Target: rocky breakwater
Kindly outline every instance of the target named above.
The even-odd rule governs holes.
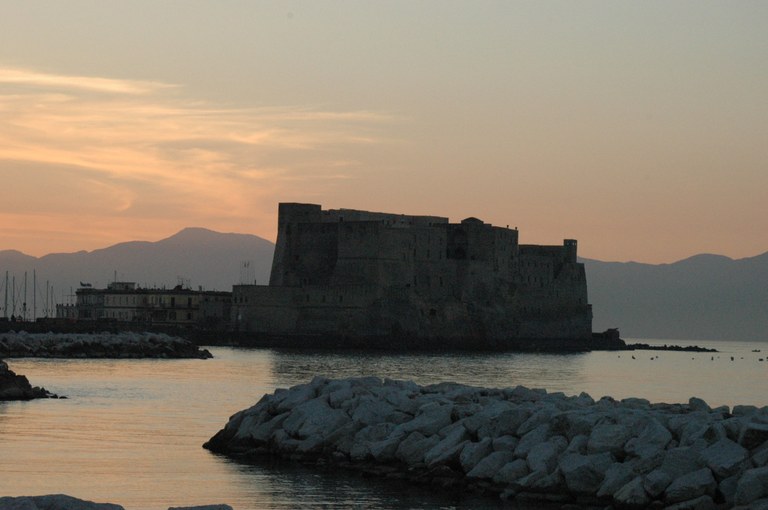
[[[32,387],[27,378],[12,371],[4,361],[0,359],[0,401],[19,400],[29,400],[39,398],[58,398],[57,396],[39,387]]]
[[[703,401],[694,397],[686,404],[653,404],[637,397],[617,401],[607,396],[596,401],[588,395],[570,396],[522,387],[499,389],[479,388],[450,383],[422,386],[409,382],[371,378],[332,380],[317,377],[309,383],[267,394],[255,405],[232,416],[226,426],[203,446],[209,450],[245,459],[272,456],[341,466],[407,480],[498,493],[505,499],[550,501],[565,505],[692,509],[747,507],[768,509],[768,408],[745,406],[711,408]]]
[[[188,340],[159,333],[139,333],[133,332],[84,334],[32,333],[22,332],[0,333],[0,358],[27,357],[62,358],[193,358],[204,359],[212,357],[209,351],[201,349]]]

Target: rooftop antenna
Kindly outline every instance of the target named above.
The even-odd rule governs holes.
[[[251,284],[255,284],[255,269],[253,266],[252,260],[246,260],[241,262],[240,269],[240,273],[239,284],[242,285]]]

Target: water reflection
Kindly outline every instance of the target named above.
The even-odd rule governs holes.
[[[353,471],[339,471],[335,468],[318,466],[306,466],[278,459],[264,460],[247,463],[236,462],[221,458],[232,482],[240,487],[250,499],[252,508],[267,509],[292,508],[332,508],[347,509],[402,508],[511,508],[498,498],[447,490],[436,491],[432,488],[408,485],[406,491],[402,481],[363,476]]]
[[[406,354],[374,353],[355,351],[330,352],[326,351],[309,352],[305,351],[273,351],[272,378],[282,386],[290,386],[306,382],[317,375],[333,378],[371,376],[387,378],[412,380],[420,384],[429,384],[450,381],[476,386],[495,387],[511,387],[519,385],[552,389],[559,391],[579,387],[579,382],[585,379],[583,373],[586,354],[530,354],[526,353]]]
[[[271,508],[408,508],[475,507],[499,504],[494,500],[453,499],[441,491],[420,488],[412,497],[410,487],[396,482],[364,479],[355,474],[327,472],[290,465],[238,464],[204,450],[200,446],[225,424],[230,415],[255,403],[265,392],[306,382],[317,374],[333,378],[374,375],[429,384],[446,381],[489,387],[529,386],[575,394],[585,391],[597,398],[603,395],[644,397],[652,401],[681,402],[696,394],[711,405],[768,404],[765,384],[768,377],[768,361],[760,362],[759,344],[713,345],[727,352],[719,355],[668,352],[630,354],[610,352],[565,355],[497,353],[404,355],[354,352],[304,352],[211,348],[214,360],[8,360],[12,370],[27,376],[34,383],[70,399],[0,403],[0,495],[27,495],[60,492],[91,500],[117,502],[130,510],[153,509],[224,502],[239,510]]]

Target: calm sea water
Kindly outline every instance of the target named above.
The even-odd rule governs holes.
[[[338,377],[371,375],[412,380],[422,384],[450,381],[489,387],[526,386],[574,394],[585,391],[594,397],[643,397],[655,402],[686,402],[691,395],[705,399],[711,406],[741,404],[768,405],[768,344],[733,342],[690,342],[721,350],[716,354],[649,351],[588,353],[567,355],[527,354],[396,355],[361,353],[304,353],[210,347],[212,360],[9,360],[10,368],[51,391],[70,397],[65,400],[42,400],[19,403],[0,403],[0,495],[29,495],[63,493],[86,499],[115,502],[130,510],[164,509],[170,506],[228,503],[237,510],[291,508],[473,508],[498,506],[497,500],[447,494],[359,477],[353,473],[328,472],[291,465],[240,464],[202,450],[201,445],[224,425],[230,415],[255,403],[264,393],[310,380],[315,375]],[[649,343],[686,343],[645,340]]]

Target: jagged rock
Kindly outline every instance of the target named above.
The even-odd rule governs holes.
[[[515,434],[520,427],[524,423],[530,418],[532,413],[530,409],[524,408],[516,408],[510,409],[508,408],[497,415],[492,419],[480,424],[476,429],[477,437],[497,437],[509,434]],[[482,415],[477,418],[483,419]]]
[[[701,458],[712,471],[719,479],[723,479],[738,473],[746,467],[748,455],[748,451],[740,445],[728,439],[721,439],[701,452]]]
[[[690,447],[680,447],[667,450],[661,463],[660,469],[666,472],[673,480],[704,467],[704,461],[702,460],[700,451]]]
[[[664,450],[672,439],[672,433],[656,419],[649,419],[645,425],[642,433],[638,436],[628,440],[624,447],[626,453],[640,457],[648,457],[659,451]]]
[[[587,454],[588,436],[584,435],[577,435],[573,437],[566,450],[566,453],[572,453]]]
[[[748,505],[754,501],[768,496],[768,467],[762,467],[745,471],[738,481],[734,499],[735,504],[740,505]]]
[[[557,466],[559,454],[564,451],[567,446],[567,440],[562,436],[554,436],[547,441],[533,446],[526,457],[527,464],[531,472],[540,471],[547,473],[552,473]]]
[[[542,423],[535,428],[524,435],[519,442],[514,451],[515,455],[521,458],[525,458],[534,446],[546,440],[549,435],[550,427],[548,423]]]
[[[409,383],[369,377],[334,381],[323,378],[262,398],[256,405],[236,414],[205,446],[211,450],[238,455],[273,454],[364,469],[368,472],[392,473],[421,482],[472,487],[499,492],[520,502],[528,499],[607,505],[617,508],[642,508],[711,509],[717,500],[720,509],[746,504],[751,508],[768,498],[768,440],[765,435],[768,424],[768,409],[738,408],[740,415],[729,415],[724,407],[712,410],[704,403],[692,400],[687,404],[649,404],[641,399],[618,401],[606,396],[595,402],[585,396],[572,397],[521,388],[494,390],[445,383],[424,387]]]
[[[205,359],[213,357],[208,350],[201,349],[188,340],[159,333],[139,333],[133,332],[84,334],[28,333],[22,331],[3,333],[0,337],[0,357],[8,358],[21,357],[65,358],[191,358]]]
[[[493,482],[505,485],[509,485],[521,479],[529,474],[530,472],[526,461],[522,459],[517,459],[506,464],[500,469],[497,472],[493,477]]]
[[[752,449],[768,441],[768,424],[754,421],[750,421],[742,428],[738,439],[738,443],[747,449]]]
[[[663,493],[666,488],[670,485],[673,480],[669,474],[662,470],[657,468],[646,475],[643,486],[646,491],[652,498],[656,498]]]
[[[465,445],[460,455],[460,463],[465,473],[467,473],[473,469],[477,464],[481,460],[494,451],[493,442],[490,437],[486,437],[477,442],[470,442]]]
[[[324,397],[320,397],[303,403],[295,408],[288,418],[283,422],[283,428],[289,435],[301,438],[316,437],[324,438],[328,434],[347,423],[350,419],[348,415],[340,410],[331,408]]]
[[[589,455],[573,454],[567,454],[562,457],[559,464],[559,469],[563,476],[568,489],[576,493],[588,494],[597,492],[601,486],[605,478],[607,470],[613,465],[613,457],[607,452]]]
[[[425,454],[424,461],[428,467],[433,467],[439,464],[445,464],[454,461],[458,461],[460,453],[468,442],[468,435],[467,430],[460,426],[455,428],[450,432],[444,438]]]
[[[736,405],[733,407],[732,414],[737,417],[742,416],[751,416],[759,412],[759,407],[752,405]]]
[[[36,387],[32,387],[27,378],[22,375],[18,375],[7,367],[9,366],[2,360],[0,360],[0,401],[9,400],[30,400],[40,398],[56,398],[56,395],[50,393],[43,388]]]
[[[557,492],[562,485],[562,477],[558,472],[548,473],[541,471],[535,471],[511,483],[513,489],[516,491],[537,492],[544,493]]]
[[[694,499],[704,495],[712,496],[714,494],[717,484],[709,468],[704,468],[685,475],[673,481],[665,490],[665,500],[670,503],[676,503]]]
[[[666,510],[715,510],[717,506],[711,496],[704,495],[697,498],[679,503],[666,507]]]
[[[508,451],[499,451],[492,453],[478,463],[467,475],[470,478],[492,479],[501,468],[515,459],[514,454]]]
[[[453,406],[448,404],[441,404],[437,402],[430,402],[421,407],[413,420],[401,424],[397,426],[397,434],[405,434],[416,431],[420,432],[426,436],[430,436],[435,434],[445,427],[451,424],[451,415]]]
[[[695,397],[691,397],[689,400],[689,406],[692,411],[702,411],[707,413],[711,411],[710,407],[703,399]]]
[[[510,451],[514,451],[519,443],[519,439],[517,437],[510,435],[504,435],[493,439],[492,443],[494,451],[500,451],[505,450]]]
[[[427,437],[416,430],[406,437],[399,445],[395,453],[395,457],[402,461],[407,465],[415,465],[423,463],[424,459],[426,453],[439,443],[439,438],[434,436]]]
[[[613,463],[606,471],[602,484],[595,495],[599,498],[604,498],[612,496],[617,493],[620,489],[635,478],[637,474],[632,468],[632,466],[626,463]]]
[[[108,503],[97,503],[85,500],[78,499],[71,496],[60,494],[53,495],[10,497],[0,497],[0,509],[5,510],[125,510],[122,506]]]
[[[638,476],[623,486],[614,496],[614,501],[620,506],[628,508],[645,508],[651,501],[651,499],[643,487],[643,481],[642,477]]]
[[[609,452],[616,455],[622,452],[625,444],[633,433],[623,424],[599,424],[593,428],[592,432],[589,437],[587,448],[588,453],[593,454],[605,452]]]
[[[529,418],[518,427],[516,434],[521,437],[526,435],[530,432],[541,427],[543,425],[548,425],[552,422],[552,418],[558,413],[557,409],[552,407],[546,406],[533,413]]]

